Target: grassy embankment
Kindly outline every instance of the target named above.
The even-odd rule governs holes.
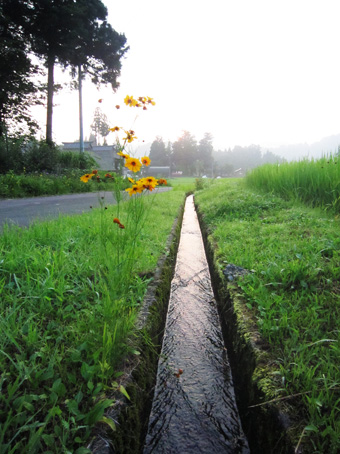
[[[326,195],[335,194],[340,184],[338,163],[336,171],[334,161],[320,163],[320,173],[327,166],[333,166],[334,178],[331,182],[329,175],[314,176],[316,164],[301,163],[301,168],[296,164],[258,168],[245,180],[220,180],[198,192],[196,198],[217,248],[216,253],[222,269],[229,262],[252,271],[237,282],[247,307],[256,318],[258,328],[263,338],[269,343],[273,357],[272,372],[269,378],[277,391],[271,398],[293,398],[286,400],[295,410],[301,419],[300,426],[296,428],[296,446],[304,446],[307,452],[335,454],[340,451],[340,345],[340,299],[339,295],[340,267],[340,224],[338,216],[338,199],[326,199],[322,192],[322,182],[324,182]],[[303,194],[302,198],[316,206],[318,200],[324,209],[307,207],[296,200],[298,194]],[[281,187],[286,199],[293,195],[294,200],[285,200],[269,193]],[[299,182],[294,189],[293,181]],[[306,183],[304,187],[302,174]],[[316,190],[316,182],[320,183]]]
[[[94,424],[103,417],[104,409],[113,403],[104,397],[117,386],[114,382],[120,371],[118,366],[125,355],[134,351],[134,325],[148,282],[141,277],[154,269],[160,254],[164,253],[166,241],[186,191],[193,188],[193,180],[174,181],[174,190],[155,196],[151,195],[132,203],[122,203],[119,209],[115,206],[102,207],[80,216],[62,217],[53,221],[38,223],[28,229],[5,228],[0,240],[0,315],[0,371],[0,453],[53,453],[70,452],[81,454],[88,452],[84,447]],[[136,232],[134,220],[144,211],[148,212],[141,228]],[[113,217],[118,217],[125,228],[113,223]]]

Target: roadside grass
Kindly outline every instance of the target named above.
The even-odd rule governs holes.
[[[300,436],[295,443],[303,445],[306,452],[335,454],[340,452],[340,336],[340,220],[321,209],[309,208],[297,202],[288,201],[271,194],[258,193],[247,188],[243,180],[218,180],[204,190],[196,192],[195,197],[216,245],[219,264],[223,269],[228,262],[252,271],[237,282],[248,308],[255,316],[260,333],[269,344],[274,358],[272,375],[268,377],[277,393],[273,394],[272,399],[299,394],[290,400],[301,419],[301,427],[297,428]]]
[[[167,180],[169,184],[173,187],[173,190],[182,190],[186,192],[194,191],[195,187],[195,178],[191,177],[178,177],[176,178],[171,178]]]
[[[299,200],[311,206],[320,206],[334,213],[340,213],[340,157],[331,155],[317,160],[310,160],[306,159],[302,161],[279,164],[267,164],[254,169],[248,174],[245,180],[250,187],[265,192],[273,193],[287,199]]]
[[[79,178],[85,173],[84,170],[71,170],[62,175],[57,175],[42,173],[36,173],[17,175],[13,172],[9,172],[4,175],[0,175],[0,198],[14,198],[53,195],[58,195],[74,193],[78,193],[114,190],[114,185],[119,182],[122,189],[128,188],[128,181],[112,172],[112,176],[116,179],[116,183],[114,183],[110,177],[104,177],[108,173],[100,170],[98,173],[99,178],[95,178],[91,180],[85,185]]]
[[[166,241],[185,194],[183,186],[178,185],[174,190],[130,202],[135,203],[135,215],[140,215],[140,203],[147,214],[137,235],[128,202],[106,207],[104,199],[101,207],[88,213],[35,224],[27,229],[5,227],[0,239],[0,371],[0,454],[21,453],[66,453],[85,454],[92,427],[97,421],[110,422],[103,419],[104,409],[112,405],[111,392],[118,387],[115,381],[120,374],[119,365],[125,354],[135,353],[135,321],[149,281],[145,276],[154,269],[159,257],[165,250]],[[124,230],[112,221],[116,216],[124,226]]]

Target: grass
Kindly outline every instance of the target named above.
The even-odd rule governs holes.
[[[246,177],[246,181],[249,186],[265,193],[268,192],[278,195],[288,200],[293,199],[301,201],[311,206],[319,206],[338,214],[340,213],[340,161],[339,156],[331,156],[316,160],[304,160],[295,162],[280,164],[269,164],[256,168]]]
[[[171,178],[167,180],[170,185],[174,188],[174,190],[180,189],[186,191],[184,192],[189,192],[194,190],[195,186],[195,180],[194,178],[186,177],[181,177],[179,178]]]
[[[0,371],[0,454],[29,453],[68,453],[83,454],[89,451],[84,448],[95,423],[103,418],[104,410],[113,403],[107,397],[115,386],[115,378],[120,375],[119,364],[125,355],[134,351],[135,328],[134,324],[148,283],[147,279],[141,277],[154,269],[159,257],[165,250],[165,243],[184,197],[184,185],[178,184],[172,191],[144,198],[143,205],[148,214],[137,235],[128,203],[100,208],[79,216],[61,217],[57,220],[35,224],[28,229],[6,227],[0,239],[0,308]],[[126,228],[121,230],[112,220],[117,216]]]
[[[248,308],[253,313],[262,336],[269,343],[274,358],[273,375],[269,378],[278,392],[273,398],[300,394],[291,401],[301,417],[300,440],[307,452],[337,454],[340,450],[340,343],[340,286],[340,230],[339,219],[320,209],[311,209],[295,201],[285,200],[274,195],[256,192],[248,188],[242,180],[219,180],[202,191],[196,192],[196,200],[204,214],[204,219],[212,232],[212,238],[216,245],[218,258],[221,268],[229,262],[252,271],[238,282]]]
[[[111,178],[105,177],[106,172],[102,171],[98,171],[99,179],[95,178],[89,181],[86,185],[80,180],[80,176],[87,172],[83,170],[72,170],[63,175],[56,175],[41,173],[17,175],[12,172],[0,176],[0,198],[13,198],[39,196],[52,195],[58,195],[74,193],[91,192],[113,190],[114,184]],[[116,180],[120,181],[122,188],[126,188],[129,184],[124,179],[112,173]]]

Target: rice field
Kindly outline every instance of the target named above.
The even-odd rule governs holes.
[[[340,157],[331,155],[318,160],[306,160],[281,164],[267,164],[254,169],[245,178],[247,186],[265,193],[271,193],[280,196],[287,200],[291,199],[300,201],[313,207],[318,206],[337,214],[340,214]]]

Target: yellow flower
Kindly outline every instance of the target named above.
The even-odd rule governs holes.
[[[124,158],[125,159],[131,158],[130,157],[130,156],[122,152],[119,152],[116,154]]]
[[[153,98],[147,97],[147,102],[150,104],[155,105],[156,104],[153,100]]]
[[[130,96],[128,94],[124,100],[125,104],[131,106],[136,106],[137,102],[133,97],[134,96]]]
[[[86,174],[81,177],[80,176],[80,180],[84,182],[85,183],[86,183],[95,175],[92,173],[90,174]]]
[[[124,132],[128,135],[122,139],[129,142],[127,143],[131,143],[134,140],[138,138],[135,136],[134,135],[134,131],[130,130],[131,131],[126,131]]]
[[[133,171],[134,172],[138,172],[140,169],[142,164],[141,163],[137,158],[128,157],[126,160],[125,165],[128,169]]]
[[[133,184],[136,184],[136,181],[133,179],[129,177],[128,178],[129,182]]]
[[[113,132],[117,132],[121,129],[117,126],[114,127],[109,129],[109,131]]]
[[[161,177],[158,181],[158,184],[161,185],[167,185],[167,180],[162,178]]]
[[[158,180],[155,178],[151,176],[149,177],[144,178],[144,182],[149,185],[152,184],[150,185],[156,186],[158,184]]]
[[[149,166],[151,162],[150,158],[145,156],[146,157],[142,157],[141,160],[142,164],[146,166]]]
[[[140,179],[138,183],[145,189],[151,191],[157,186],[158,182],[154,177],[148,177]]]
[[[156,185],[148,184],[149,183],[144,183],[143,188],[150,191],[154,190]]]
[[[130,188],[125,189],[125,191],[129,193],[130,197],[134,194],[142,192],[143,188],[142,188],[136,184],[137,185],[134,185]]]

